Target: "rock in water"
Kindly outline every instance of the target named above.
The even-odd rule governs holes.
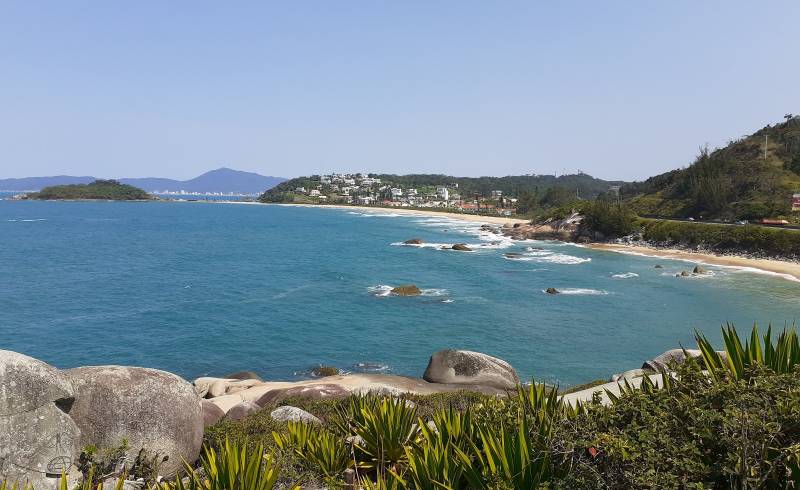
[[[453,249],[451,250],[462,251],[471,251],[473,250],[466,245],[467,244],[460,243],[458,244],[454,244],[451,248]]]
[[[686,277],[690,276],[690,273],[687,271],[682,271],[680,274],[681,277]]]
[[[423,377],[427,382],[438,383],[481,385],[504,389],[514,389],[519,383],[519,379],[515,371],[510,364],[500,359],[481,353],[462,350],[441,350],[431,356]]]
[[[142,448],[169,459],[159,467],[159,472],[166,477],[174,476],[182,467],[183,461],[193,462],[197,459],[202,444],[204,421],[202,405],[191,384],[173,374],[153,369],[117,366],[96,366],[76,368],[65,371],[75,390],[75,400],[70,414],[82,431],[81,446],[92,444],[98,447],[116,447],[124,437],[129,441],[128,457],[133,460]]]
[[[339,369],[335,367],[329,366],[319,366],[312,369],[311,374],[317,377],[327,377],[337,375],[340,373]]]
[[[218,406],[212,402],[208,400],[201,400],[202,405],[203,421],[204,428],[208,427],[215,424],[225,416],[225,412]]]
[[[699,265],[698,265],[694,267],[693,272],[695,274],[704,274],[708,273],[708,270],[703,267]]]
[[[253,413],[260,411],[262,408],[255,403],[251,401],[243,401],[238,404],[232,407],[227,413],[225,417],[225,421],[235,421],[240,420],[244,418]]]
[[[401,296],[417,296],[421,294],[421,290],[415,285],[411,284],[412,285],[404,285],[395,287],[391,290],[391,294]]]
[[[556,289],[557,288],[550,287],[545,290],[545,292],[548,294],[558,294],[561,292]]]
[[[658,269],[662,269],[663,267],[664,266],[660,264],[656,264],[654,268]]]
[[[77,458],[82,447],[79,428],[69,415],[74,398],[74,392],[66,376],[55,368],[33,358],[10,351],[0,350],[0,480],[30,482],[38,489],[55,488],[61,472],[70,472],[70,467]]]
[[[314,415],[299,408],[290,406],[283,406],[278,408],[277,408],[270,413],[272,419],[279,422],[287,422],[291,421],[296,422],[305,422],[317,425],[321,425],[322,421]]]
[[[413,239],[406,240],[403,242],[404,244],[415,245],[419,245],[424,243],[425,242],[421,239],[417,238],[413,238]]]

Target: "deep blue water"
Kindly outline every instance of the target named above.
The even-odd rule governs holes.
[[[693,328],[699,328],[717,340],[720,324],[730,320],[746,330],[755,322],[792,323],[800,311],[800,284],[762,274],[712,267],[713,277],[675,279],[674,273],[692,267],[688,263],[589,250],[566,244],[538,242],[491,245],[491,238],[479,238],[477,224],[417,216],[365,215],[351,211],[251,205],[194,203],[30,202],[0,201],[0,348],[19,351],[61,367],[95,364],[130,364],[166,369],[189,378],[250,368],[271,379],[294,379],[319,362],[352,371],[357,363],[384,365],[392,373],[421,376],[431,352],[445,347],[483,351],[510,361],[523,376],[571,385],[639,366],[646,359],[677,345],[693,346]],[[473,253],[391,245],[414,236],[435,243],[465,242],[485,246]],[[426,290],[424,296],[411,298],[381,296],[385,286],[414,283]],[[573,293],[555,296],[542,293],[550,285]],[[508,260],[503,253],[522,252],[522,259]]]

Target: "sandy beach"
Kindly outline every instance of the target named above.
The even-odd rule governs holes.
[[[595,243],[584,245],[592,249],[665,258],[686,261],[696,263],[757,270],[772,273],[791,280],[800,282],[800,263],[794,262],[770,259],[757,259],[739,256],[719,255],[671,249],[662,249],[651,247],[616,244]]]

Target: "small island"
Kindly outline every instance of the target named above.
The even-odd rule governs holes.
[[[152,200],[152,196],[143,190],[134,186],[123,184],[115,180],[97,180],[88,184],[61,185],[46,187],[38,192],[30,193],[25,196],[26,199],[51,200]]]

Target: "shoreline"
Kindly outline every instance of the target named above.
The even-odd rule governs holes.
[[[757,259],[736,255],[719,255],[703,252],[694,252],[676,249],[666,249],[637,245],[632,245],[605,243],[589,243],[581,245],[591,249],[618,253],[684,261],[706,265],[713,265],[767,273],[795,282],[800,282],[800,263],[771,259]]]

